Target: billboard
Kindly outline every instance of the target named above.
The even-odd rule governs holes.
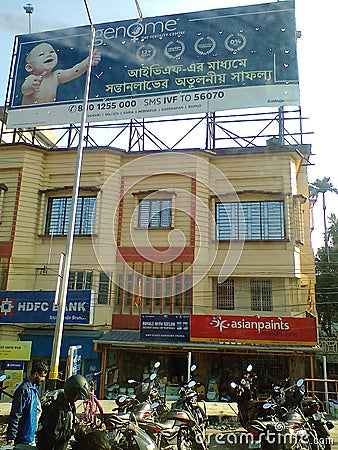
[[[95,25],[94,51],[87,116],[87,122],[96,122],[199,113],[251,107],[270,107],[299,104],[299,99],[294,0],[147,18],[105,23]],[[17,36],[7,126],[12,127],[77,123],[81,121],[82,107],[91,35],[89,26],[72,28]]]
[[[56,322],[57,310],[57,305],[54,304],[55,291],[0,291],[0,323],[13,324],[27,323],[44,324],[53,324]],[[66,324],[76,325],[91,324],[93,319],[93,302],[91,290],[69,290],[67,294],[64,322]]]
[[[235,343],[276,344],[314,346],[317,344],[316,324],[316,318],[274,317],[244,316],[229,316],[191,315],[191,341]]]
[[[190,338],[190,315],[158,314],[141,314],[140,329],[140,339],[143,340],[167,341],[180,342],[189,342]]]

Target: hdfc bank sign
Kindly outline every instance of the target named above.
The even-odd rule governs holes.
[[[248,343],[277,344],[299,345],[312,346],[317,344],[316,322],[315,318],[274,317],[238,316],[221,316],[199,315],[193,315],[191,318],[191,341]]]

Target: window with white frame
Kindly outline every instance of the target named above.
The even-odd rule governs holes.
[[[171,227],[172,219],[172,199],[166,199],[152,198],[150,199],[146,198],[139,201],[138,227],[143,228],[166,228]]]
[[[48,200],[45,233],[49,235],[66,235],[68,231],[72,201],[72,197],[50,197]],[[93,234],[94,224],[94,217],[96,201],[96,196],[79,196],[77,202],[74,232],[77,235],[88,235]]]
[[[68,289],[75,290],[80,290],[91,289],[92,285],[92,272],[90,271],[82,271],[84,272],[76,271],[71,271],[69,275],[68,285]]]
[[[257,279],[255,280],[250,280],[251,305],[251,311],[272,311],[272,280]]]
[[[270,240],[281,240],[285,239],[284,201],[254,201],[250,202],[223,202],[216,203],[216,240],[251,240],[255,241]]]
[[[109,304],[110,302],[111,290],[111,286],[110,277],[104,272],[100,272],[99,274],[98,295],[98,304]]]

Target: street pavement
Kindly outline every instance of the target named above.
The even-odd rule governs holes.
[[[248,450],[248,446],[244,443],[240,443],[239,435],[246,432],[239,424],[237,420],[237,405],[235,404],[206,402],[207,413],[210,420],[210,425],[207,431],[210,450]],[[1,446],[5,445],[4,434],[6,426],[7,417],[10,410],[11,402],[0,401],[0,450]],[[338,419],[333,419],[334,427],[330,432],[330,437],[332,445],[332,450],[338,450]],[[100,400],[105,414],[108,415],[115,409],[116,405],[114,400]]]

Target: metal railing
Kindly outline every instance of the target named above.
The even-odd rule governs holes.
[[[316,379],[306,378],[305,380],[304,378],[305,388],[308,396],[316,397],[322,401],[325,405],[326,412],[330,412],[329,405],[330,400],[338,400],[338,379]]]

